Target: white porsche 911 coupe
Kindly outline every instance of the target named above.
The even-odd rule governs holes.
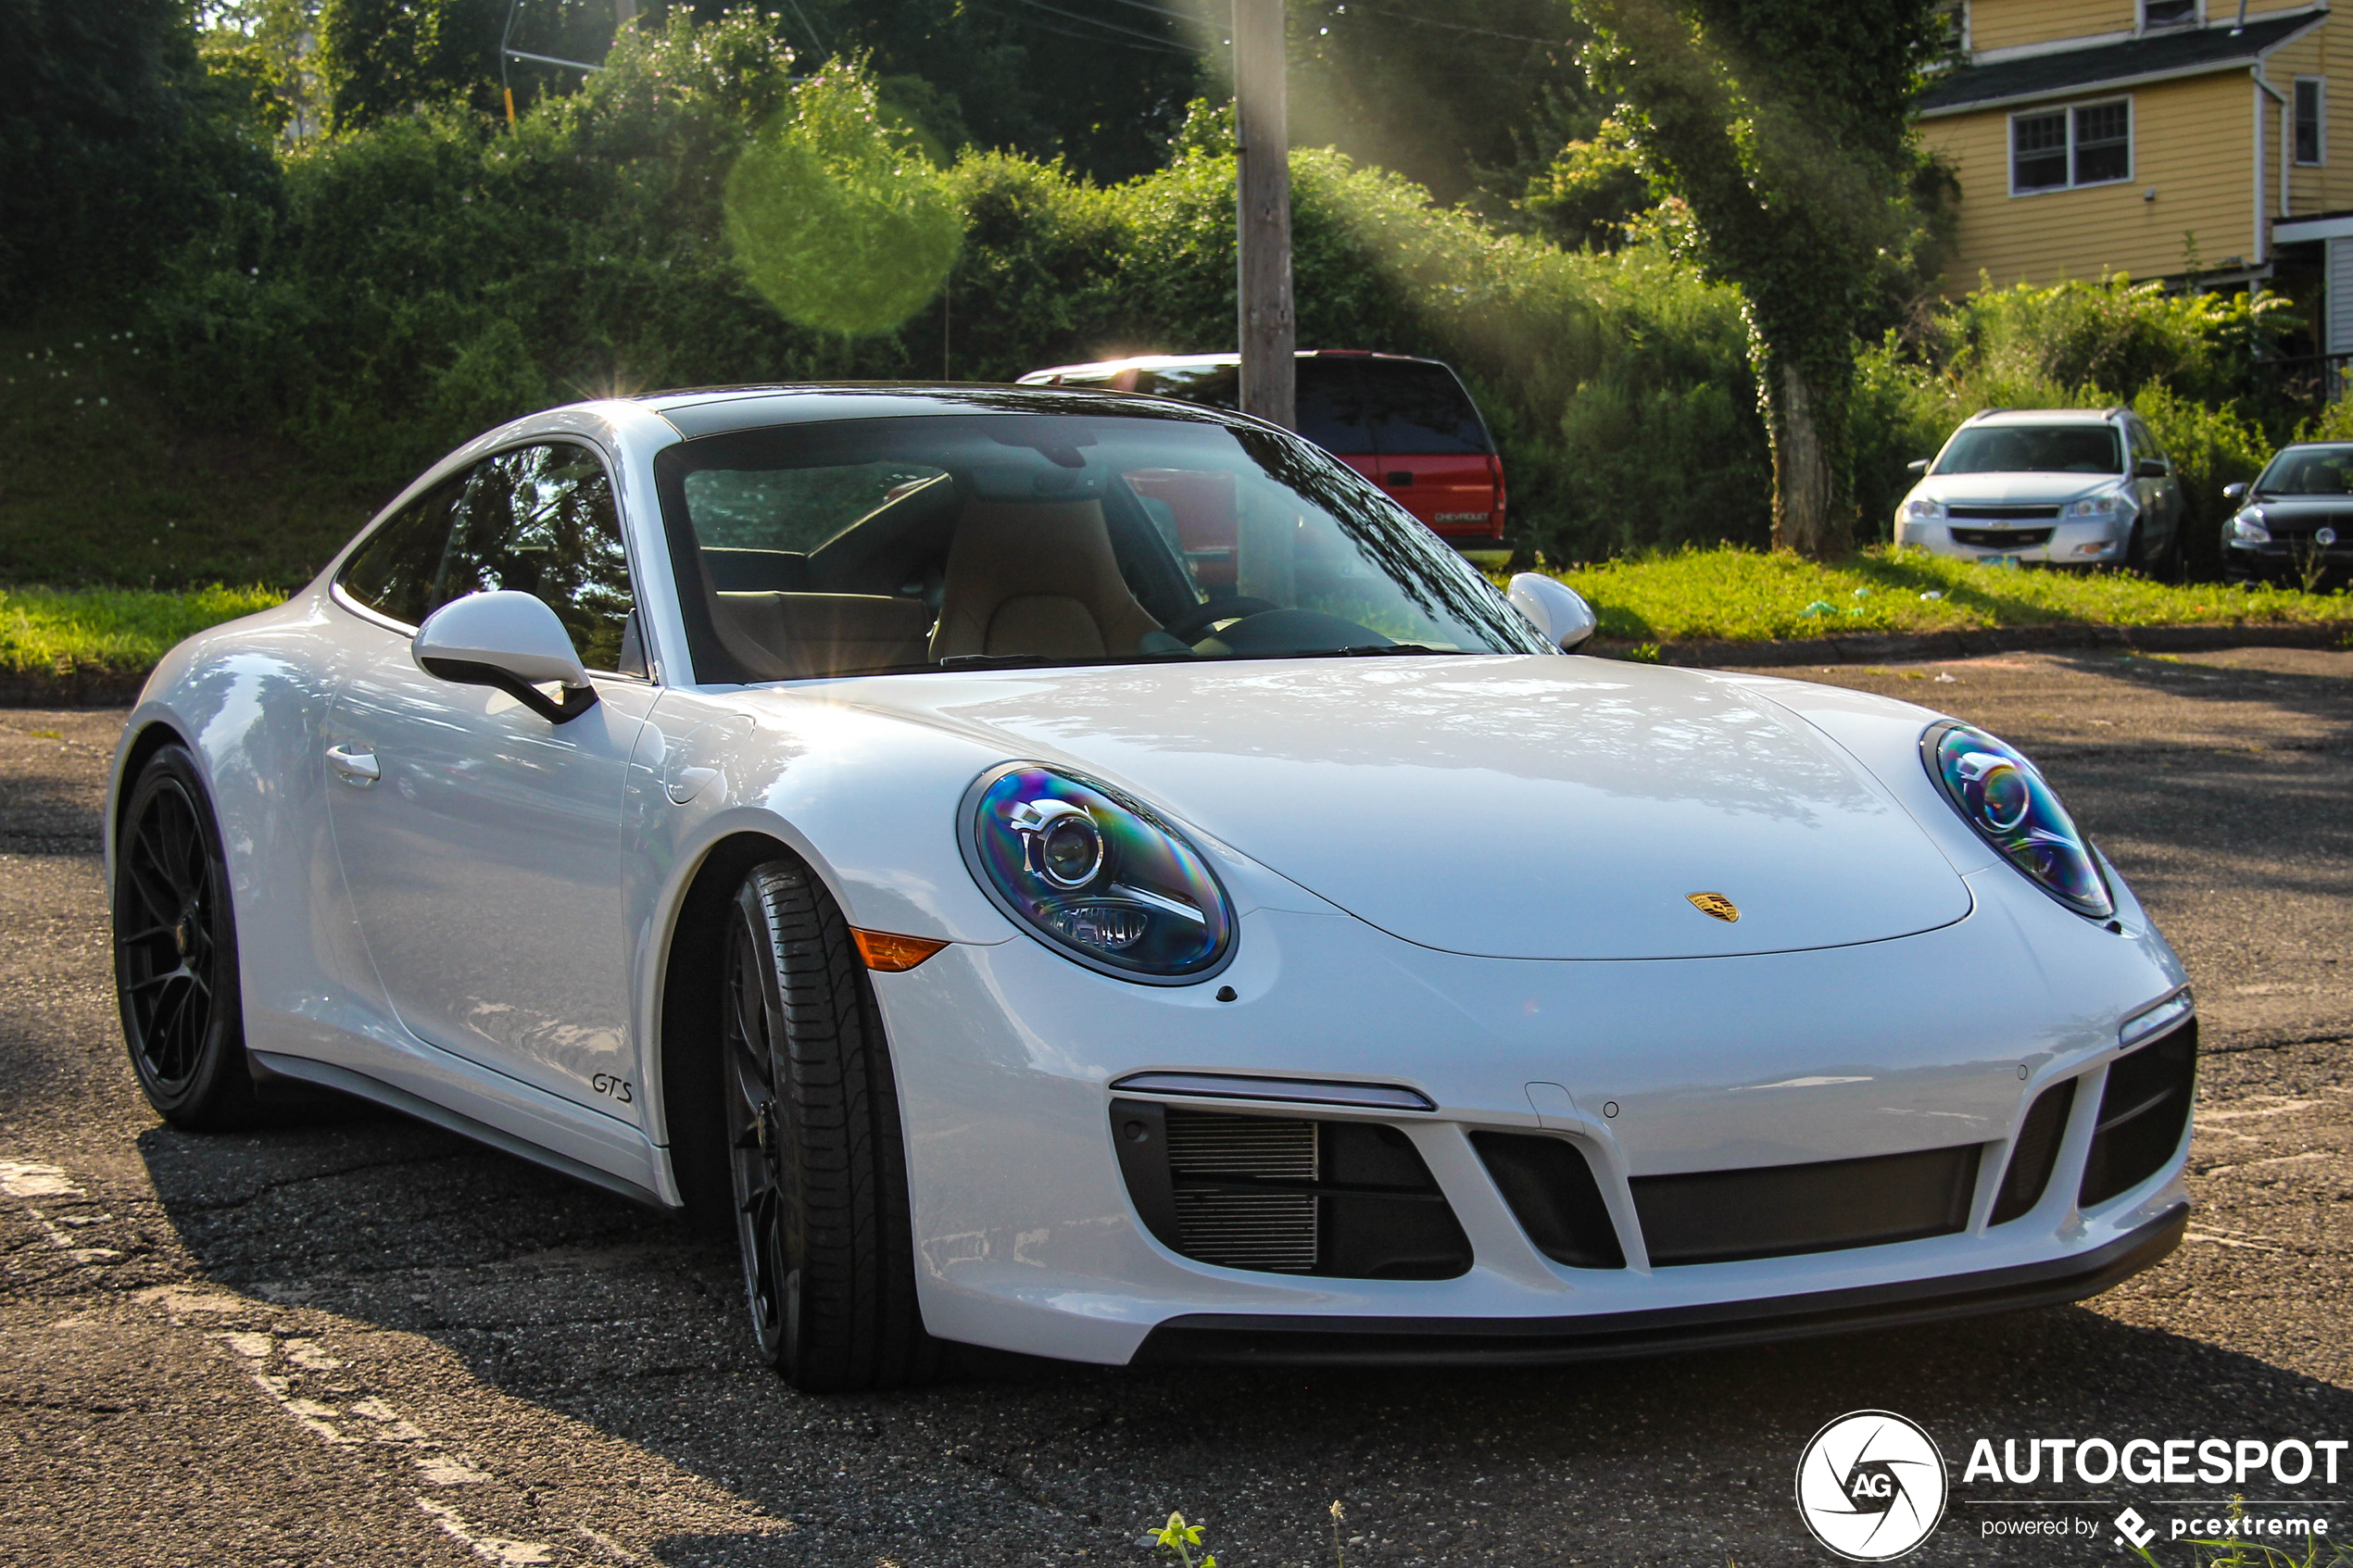
[[[869,1387],[924,1376],[944,1340],[1108,1364],[1181,1360],[1549,1361],[1770,1338],[2081,1298],[2163,1257],[2182,1233],[2196,1026],[2178,960],[2030,762],[1992,735],[1906,704],[1802,684],[1569,657],[1593,615],[1548,578],[1498,591],[1356,473],[1284,431],[1216,410],[1109,394],[982,388],[771,387],[683,393],[563,408],[505,425],[435,464],[288,603],[182,644],[149,682],[120,744],[107,837],[122,1022],[142,1088],[177,1124],[223,1126],[317,1085],[395,1108],[648,1203],[734,1217],[759,1350],[806,1388]]]

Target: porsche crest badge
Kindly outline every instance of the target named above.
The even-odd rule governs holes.
[[[1727,922],[1737,922],[1741,917],[1738,906],[1724,895],[1715,892],[1697,892],[1687,895],[1687,899],[1695,908],[1706,915]]]

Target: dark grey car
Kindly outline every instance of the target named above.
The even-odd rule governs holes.
[[[2353,443],[2308,443],[2287,445],[2274,456],[2252,485],[2226,485],[2223,495],[2240,505],[2223,527],[2221,555],[2230,580],[2286,580],[2318,586],[2324,576],[2342,576],[2353,564]]]

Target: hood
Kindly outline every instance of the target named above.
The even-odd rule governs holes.
[[[2125,478],[2116,474],[2094,475],[2061,472],[2003,472],[1925,476],[1916,486],[1913,495],[1952,503],[2009,505],[2057,504],[2115,489]]]
[[[1014,758],[1064,763],[1123,786],[1367,922],[1416,944],[1460,953],[1516,959],[1607,960],[1719,956],[1838,946],[1909,935],[1962,919],[1971,899],[1957,873],[1878,781],[1805,721],[1730,677],[1584,659],[1527,656],[1325,659],[876,678],[849,684],[835,697],[967,734]],[[1718,894],[1739,908],[1737,922],[1710,917],[1690,898]]]

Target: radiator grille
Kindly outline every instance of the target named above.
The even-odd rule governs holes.
[[[1320,1173],[1318,1124],[1312,1121],[1246,1116],[1171,1109],[1165,1117],[1168,1159],[1175,1187],[1175,1213],[1185,1253],[1202,1261],[1250,1270],[1305,1273],[1314,1270],[1317,1261],[1317,1198],[1312,1193],[1258,1193],[1220,1190],[1217,1182],[1277,1181],[1315,1184]]]
[[[2047,544],[2055,531],[2050,528],[1994,530],[1954,527],[1949,531],[1955,543],[1974,547],[2000,548],[2005,547],[2025,548],[2037,547]]]
[[[2057,520],[2061,509],[2056,504],[2035,505],[2011,505],[1958,503],[1948,505],[1947,517],[1985,520],[2030,521]]]

